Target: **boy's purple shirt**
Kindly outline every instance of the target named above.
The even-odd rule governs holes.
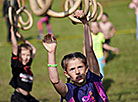
[[[104,90],[104,88],[101,81],[102,77],[102,76],[103,75],[99,76],[91,72],[89,71],[91,70],[89,70],[86,77],[87,81],[86,84],[80,87],[77,86],[71,83],[66,83],[66,84],[68,88],[68,93],[67,93],[65,98],[62,97],[61,100],[61,102],[64,98],[67,102],[108,102],[108,98]]]

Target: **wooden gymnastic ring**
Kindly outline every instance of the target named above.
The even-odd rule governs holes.
[[[87,20],[90,21],[90,20],[95,18],[95,16],[97,13],[97,1],[95,0],[90,0],[90,5],[92,9],[91,13],[89,9],[89,11],[87,16]]]
[[[17,26],[23,30],[27,30],[31,28],[33,24],[32,14],[31,16],[30,12],[27,12],[29,11],[24,8],[23,10],[18,10],[17,13],[18,16],[23,12],[27,14],[29,18],[28,17],[29,21],[29,25],[27,26],[25,25],[24,27],[23,23],[22,25],[20,21]]]
[[[100,10],[100,12],[97,18],[97,20],[100,20],[103,14],[103,7],[102,6],[98,1],[97,4],[99,6]]]
[[[87,15],[89,10],[89,0],[85,0],[85,4],[84,15],[80,18],[82,18],[82,17]],[[72,14],[68,16],[69,18],[70,19],[75,22],[78,23],[83,23],[81,21],[73,16],[73,14]],[[65,10],[68,10],[68,5],[70,2],[71,7],[72,5],[72,1],[70,0],[71,1],[67,0],[66,0],[65,5]]]
[[[25,0],[17,0],[19,8],[24,7],[25,6],[24,1]],[[22,5],[21,6],[21,4],[22,4]]]
[[[90,13],[90,9],[87,16],[87,20],[90,21],[91,21],[92,18],[92,22],[95,18],[96,20],[97,10],[97,1],[95,0],[91,0],[93,1],[90,0],[90,5],[92,7],[92,11]]]
[[[92,0],[92,6],[91,4],[92,8],[92,12],[91,17],[93,18],[97,11],[97,1],[96,0]]]
[[[43,9],[44,7],[45,1],[39,0],[37,0],[37,2],[40,8]]]
[[[93,17],[89,18],[89,21],[97,21],[98,11],[97,11]]]
[[[17,18],[13,15],[16,15],[16,11],[14,7],[10,6],[9,6],[8,10],[8,14],[10,23],[12,26],[16,26],[17,24]]]
[[[93,16],[95,17],[91,17],[90,20],[91,21],[96,21],[101,19],[99,18],[101,18],[103,13],[103,9],[102,5],[98,2],[97,1],[97,6],[101,9],[99,10],[100,12],[98,15],[98,9],[95,15]]]
[[[20,14],[18,18],[20,23],[25,26],[26,24],[27,26],[30,22],[30,19],[29,19],[25,22],[22,17]],[[27,9],[27,11],[25,10],[25,12],[23,12],[27,14],[30,13],[27,7],[23,7],[25,8],[23,9]],[[20,12],[19,10],[17,13]]]
[[[65,12],[58,12],[52,11],[50,8],[47,12],[48,15],[53,17],[62,18],[67,16],[73,13],[73,11],[74,13],[76,9],[77,11],[77,9],[80,5],[81,4],[81,0],[76,0],[75,4],[69,9],[64,11]]]
[[[39,4],[39,7],[36,1],[37,0],[29,0],[30,4],[30,6],[32,10],[35,15],[40,16],[44,15],[51,6],[53,0],[45,0],[45,3],[43,4],[43,8],[41,8]],[[41,1],[43,2],[42,0]]]

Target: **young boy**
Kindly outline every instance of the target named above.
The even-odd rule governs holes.
[[[136,26],[137,24],[136,31],[136,40],[138,40],[138,0],[131,0],[133,1],[129,4],[129,8],[132,8],[130,9],[134,8],[135,9],[136,19]]]
[[[103,13],[101,20],[101,22],[99,22],[99,26],[101,30],[101,31],[104,35],[105,41],[106,44],[110,45],[110,41],[112,37],[113,37],[115,32],[115,28],[111,22],[109,21],[108,20],[108,14],[107,13]],[[104,61],[106,62],[108,52],[110,51],[105,49],[103,50],[104,52]]]
[[[43,44],[45,48],[48,52],[48,71],[50,80],[56,90],[61,96],[62,97],[61,101],[63,101],[64,98],[67,102],[108,102],[108,99],[105,93],[101,80],[102,78],[100,74],[99,69],[98,63],[95,55],[93,51],[93,45],[92,41],[89,27],[86,18],[82,18],[81,20],[82,20],[84,27],[84,36],[86,57],[82,54],[79,52],[71,53],[67,55],[65,55],[61,63],[64,70],[64,73],[67,78],[68,79],[68,83],[65,84],[59,77],[58,72],[56,67],[57,67],[55,55],[56,51],[56,44],[57,46],[56,40],[51,33],[51,36],[50,34],[46,35],[45,39],[43,40]],[[82,10],[80,10],[75,12],[75,16],[78,18],[82,16],[84,14]],[[72,82],[73,83],[69,82],[70,79]],[[88,60],[88,65],[87,63]]]
[[[40,102],[34,98],[34,97],[30,95],[30,91],[32,90],[33,80],[33,74],[31,70],[31,66],[30,68],[33,59],[35,55],[36,51],[35,47],[29,42],[24,39],[22,35],[17,32],[16,33],[16,34],[20,39],[24,41],[24,44],[22,44],[19,46],[18,46],[16,38],[15,39],[14,29],[15,28],[11,27],[11,34],[12,50],[12,56],[11,61],[12,75],[13,75],[11,80],[9,84],[15,89],[15,90],[11,97],[11,102]]]
[[[108,45],[108,44],[105,43],[104,35],[101,31],[100,26],[99,28],[99,23],[95,21],[96,22],[91,22],[90,24],[90,28],[93,39],[93,49],[94,51],[99,64],[100,72],[104,77],[104,73],[103,69],[105,65],[104,61],[104,57],[103,48],[107,50],[112,51],[115,53],[118,53],[118,49]]]

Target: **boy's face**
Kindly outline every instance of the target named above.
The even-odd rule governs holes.
[[[98,23],[96,22],[91,22],[90,27],[91,31],[95,34],[97,34],[100,30],[98,26]]]
[[[64,71],[64,73],[68,78],[72,78],[70,79],[75,83],[73,84],[80,85],[81,85],[85,83],[86,81],[86,74],[88,70],[88,68],[86,68],[85,64],[84,66],[84,62],[83,64],[82,61],[80,59],[76,58],[75,59],[71,59],[68,64],[67,67],[67,71]]]
[[[108,21],[108,17],[105,15],[103,15],[101,19],[103,23],[106,23]]]
[[[29,61],[31,57],[31,55],[30,50],[23,47],[21,49],[20,57],[23,65],[26,65]]]

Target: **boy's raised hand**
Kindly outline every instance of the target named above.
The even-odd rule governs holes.
[[[83,10],[76,10],[74,14],[74,18],[75,17],[80,19],[84,14]]]
[[[84,24],[88,23],[85,15],[83,10],[76,10],[74,14],[74,18],[75,17],[82,21],[83,25]]]
[[[119,54],[119,49],[118,48],[114,48],[113,51],[115,54]]]
[[[45,35],[44,39],[42,41],[43,45],[48,52],[51,53],[56,51],[56,46],[57,42],[56,39],[53,34],[49,34]]]

